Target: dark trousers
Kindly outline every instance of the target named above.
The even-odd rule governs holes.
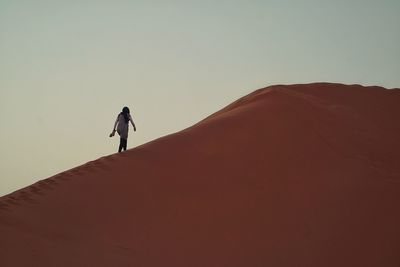
[[[121,152],[123,148],[124,151],[126,151],[127,147],[127,139],[121,138],[120,139],[119,149],[118,152]]]

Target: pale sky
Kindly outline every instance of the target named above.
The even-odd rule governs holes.
[[[128,142],[130,148],[188,127],[240,97],[262,87],[275,84],[307,83],[319,81],[379,85],[389,88],[400,87],[400,0],[300,0],[184,1],[114,1],[0,0],[0,120],[2,125],[0,143],[0,196],[89,161],[117,152],[119,137],[109,138],[116,116],[124,106],[129,106],[139,131],[134,134],[131,127]]]

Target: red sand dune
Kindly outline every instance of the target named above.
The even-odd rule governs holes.
[[[379,87],[317,83],[307,85],[273,86],[255,91],[186,130],[167,136],[120,154],[107,156],[62,173],[0,198],[0,266],[149,266],[172,267],[299,266],[377,266],[381,267],[400,266],[400,89],[389,90]]]

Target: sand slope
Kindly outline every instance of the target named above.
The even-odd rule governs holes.
[[[123,153],[101,158],[32,185],[0,198],[0,266],[154,266],[171,267],[300,266],[400,266],[400,89],[389,90],[378,87],[318,83],[306,85],[274,86],[258,90],[242,98],[188,129],[159,139]]]

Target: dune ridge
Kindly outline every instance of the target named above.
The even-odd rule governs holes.
[[[123,153],[110,155],[61,173],[0,198],[0,266],[398,266],[400,262],[400,212],[400,125],[398,121],[400,113],[400,89],[326,83],[278,85],[260,89],[238,100],[187,129],[158,139]]]

